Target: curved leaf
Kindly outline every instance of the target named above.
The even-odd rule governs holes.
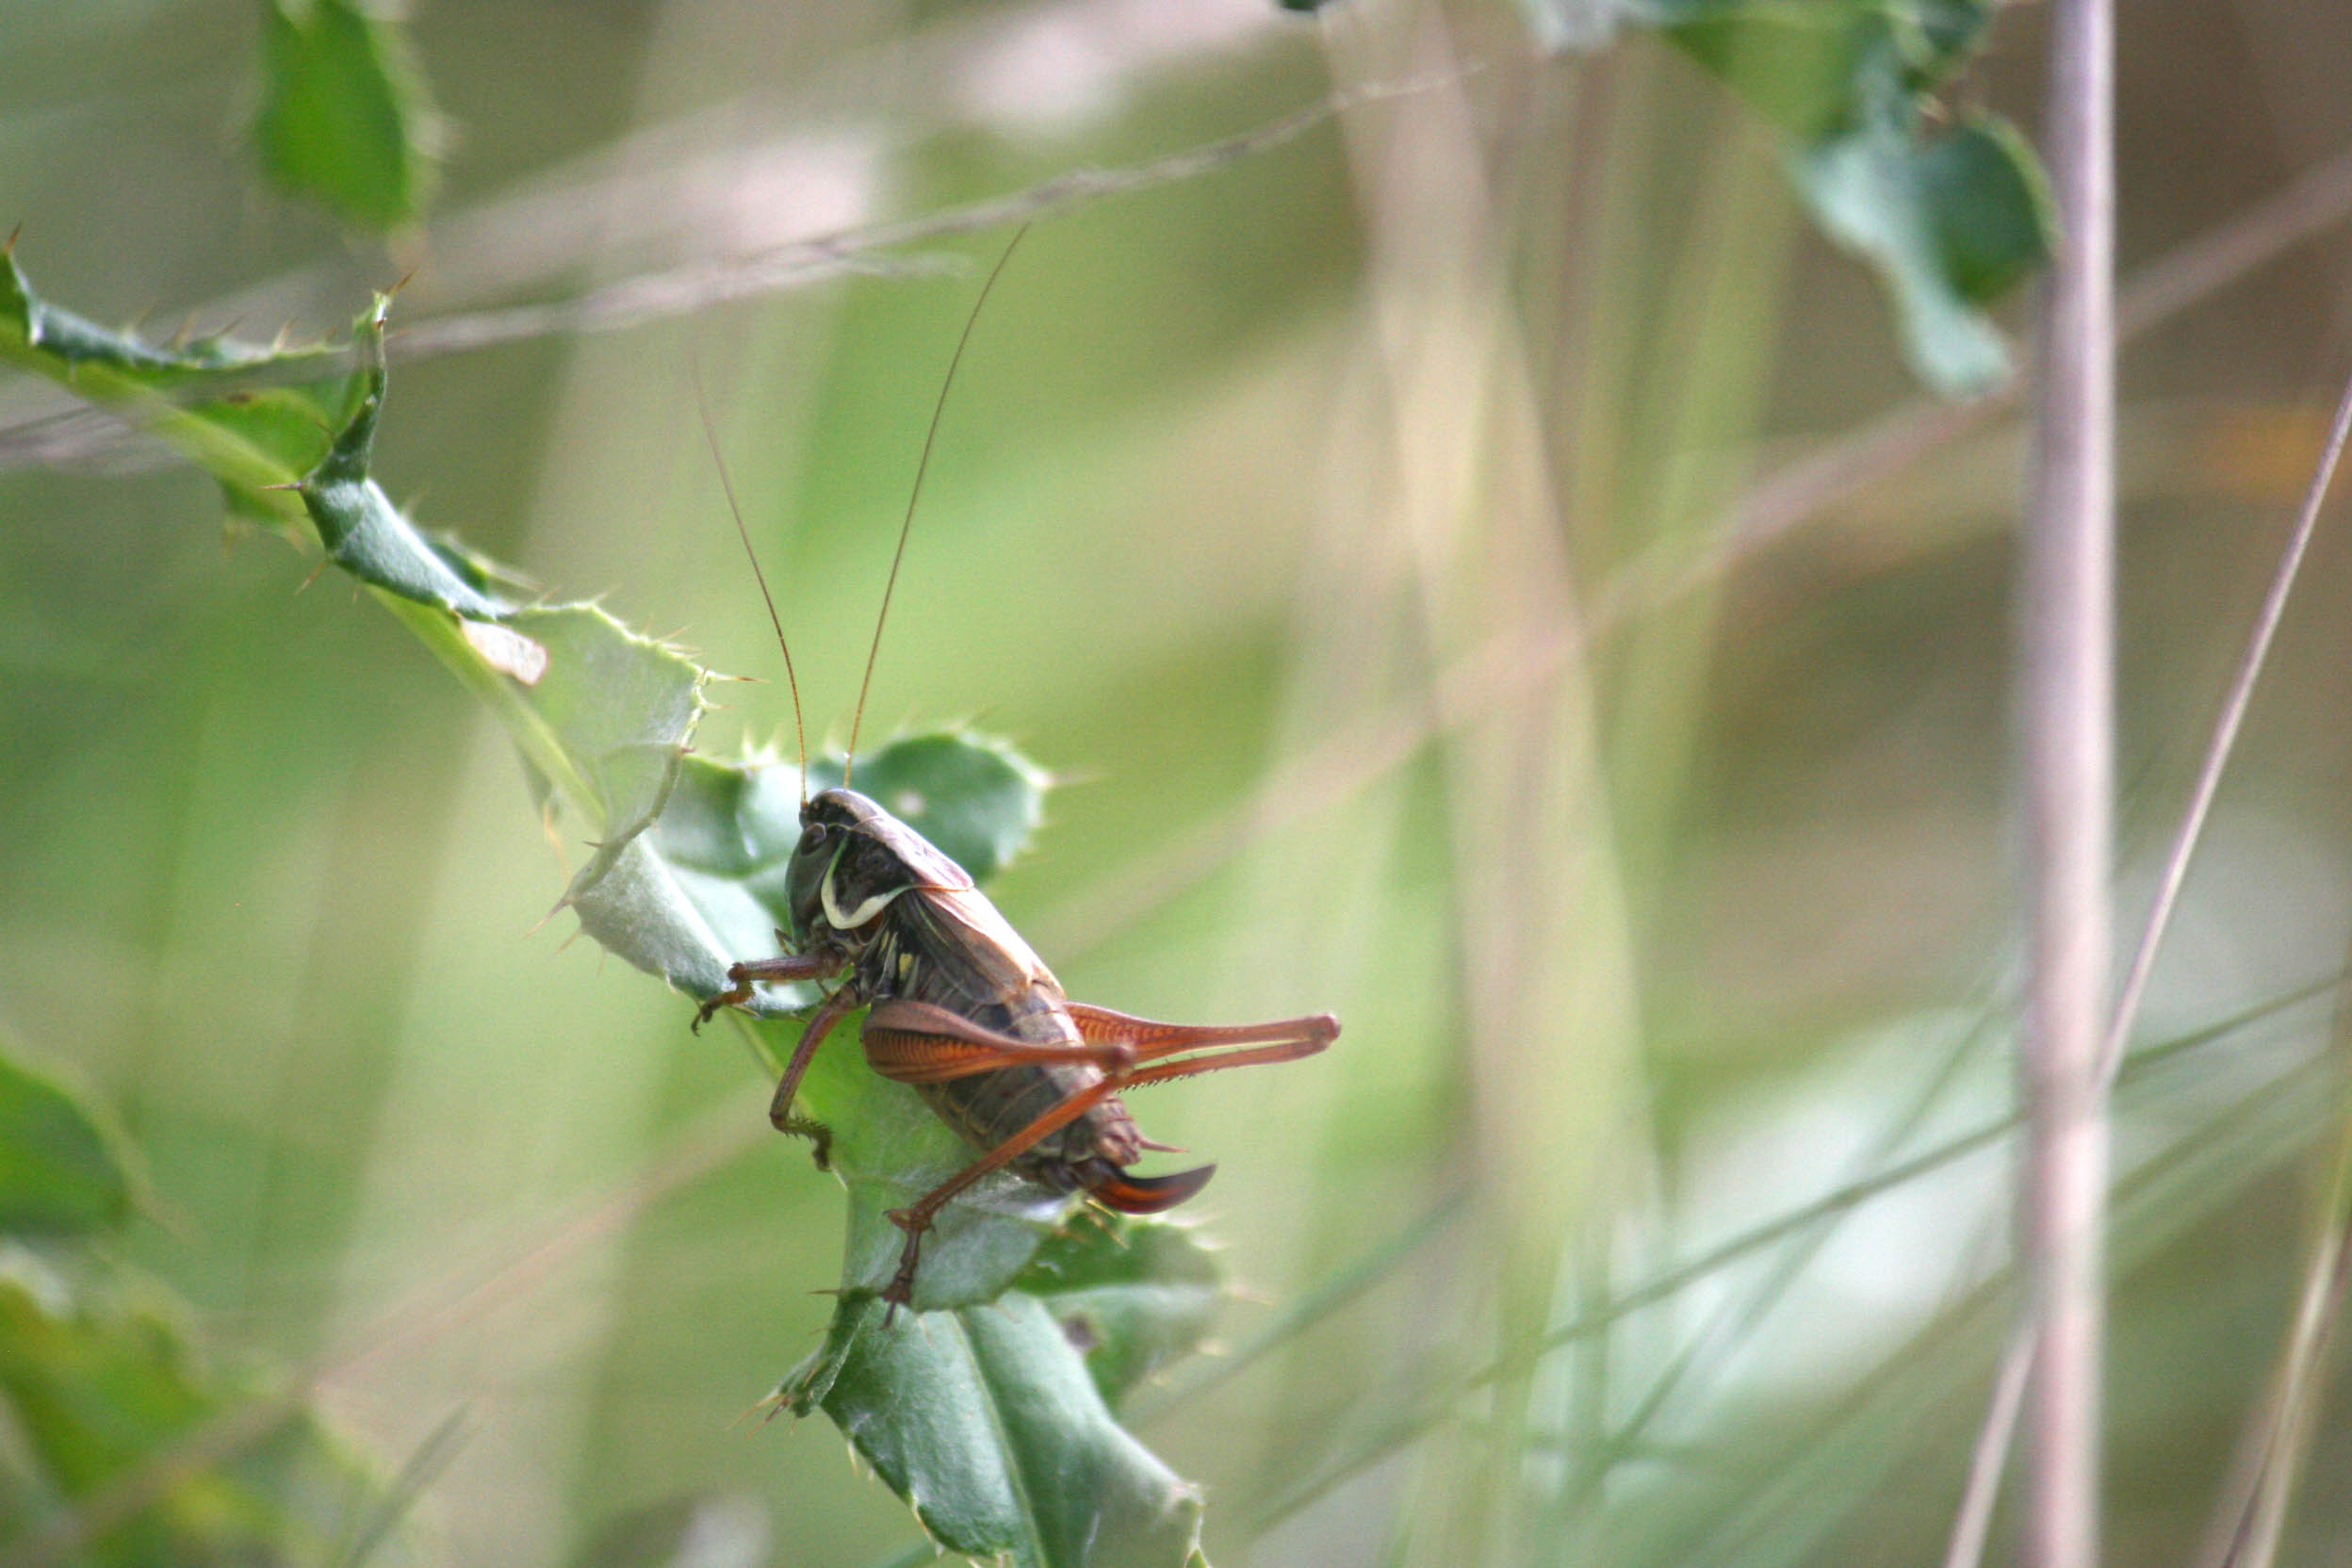
[[[1995,388],[2010,374],[2010,355],[2003,335],[1983,308],[2038,266],[2048,249],[2049,204],[2037,166],[2012,127],[1989,117],[1978,117],[1930,141],[1891,114],[1807,148],[1793,162],[1798,187],[1826,235],[1872,265],[1899,307],[1907,355],[1919,377],[1949,396],[1973,395]]]
[[[977,1557],[1007,1556],[1026,1568],[1180,1568],[1200,1549],[1200,1496],[1117,1425],[1081,1358],[1043,1299],[1015,1290],[993,1303],[940,1313],[903,1314],[887,1327],[882,1304],[871,1298],[841,1303],[825,1347],[790,1379],[778,1396],[797,1413],[822,1407],[943,1548]]]
[[[330,558],[358,578],[413,600],[483,618],[494,618],[509,609],[446,560],[397,508],[370,475],[372,444],[388,381],[381,342],[390,299],[379,296],[373,308],[360,318],[354,335],[362,362],[361,397],[317,463],[300,481],[298,490]]]
[[[221,335],[196,337],[181,343],[161,346],[112,331],[35,294],[14,259],[12,242],[0,252],[0,323],[23,345],[57,362],[69,374],[87,368],[121,371],[157,390],[220,379],[226,375],[316,361],[332,353],[324,347],[291,348],[243,343]]]
[[[2054,221],[2041,167],[2022,137],[1999,117],[1972,112],[1949,131],[1936,96],[1979,50],[1994,15],[1994,0],[1521,0],[1536,34],[1551,47],[1592,48],[1606,42],[1620,23],[1652,28],[1717,76],[1791,139],[1789,175],[1821,233],[1874,269],[1895,305],[1906,357],[1920,379],[1946,396],[1979,395],[2008,378],[2009,345],[1984,307],[2037,270],[2048,255]]]
[[[281,188],[317,201],[347,221],[380,231],[418,217],[433,186],[435,119],[404,37],[393,21],[359,0],[269,0],[264,11],[262,48],[264,96],[254,131],[264,167]]]
[[[62,1085],[0,1050],[0,1236],[52,1236],[82,1234],[114,1226],[128,1215],[133,1188],[125,1155],[108,1127]]]
[[[324,454],[348,403],[350,379],[338,373],[320,375],[339,355],[326,346],[248,345],[220,335],[163,346],[106,329],[36,294],[10,248],[0,250],[0,360],[56,381],[90,401],[114,410],[177,448],[222,484],[233,514],[286,532],[307,523],[302,504],[292,493],[295,482]],[[307,386],[259,386],[256,383],[282,376],[318,377]]]

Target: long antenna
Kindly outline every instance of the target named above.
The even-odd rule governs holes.
[[[853,719],[853,726],[843,771],[843,787],[847,787],[851,779],[859,727],[888,614],[923,482],[954,379],[986,302],[1029,226],[1025,221],[1011,238],[985,282],[967,318],[948,368],[923,446],[908,503],[896,546]]]
[[[718,439],[700,372],[698,359],[690,357],[689,368],[698,414],[736,528],[755,575],[783,656],[794,710],[802,806],[808,803],[808,755],[804,722],[793,662],[776,608],[752,543]]]

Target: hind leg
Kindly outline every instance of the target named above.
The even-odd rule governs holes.
[[[1295,1059],[1322,1050],[1324,1038],[1295,1038],[1216,1055],[1161,1062],[1113,1075],[1061,1101],[972,1165],[906,1208],[888,1211],[888,1217],[906,1233],[898,1269],[883,1295],[888,1327],[899,1307],[910,1304],[922,1240],[945,1204],[984,1176],[1004,1165],[1111,1096],[1127,1088],[1213,1070]]]

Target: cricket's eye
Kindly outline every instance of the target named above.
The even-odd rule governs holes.
[[[829,841],[831,830],[827,824],[813,823],[805,827],[801,847],[804,851],[821,848]]]

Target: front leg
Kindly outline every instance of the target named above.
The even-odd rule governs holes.
[[[799,1086],[819,1046],[842,1018],[861,1003],[852,985],[843,985],[825,999],[809,1020],[778,1082],[770,1108],[771,1122],[780,1133],[808,1135],[815,1145],[815,1159],[820,1168],[829,1168],[830,1130],[812,1119],[793,1117],[792,1107]]]
[[[724,1007],[743,1005],[752,1000],[757,983],[786,984],[823,978],[841,969],[840,960],[818,955],[786,955],[732,964],[726,974],[730,988],[701,1003],[691,1028],[698,1035],[701,1026]]]

